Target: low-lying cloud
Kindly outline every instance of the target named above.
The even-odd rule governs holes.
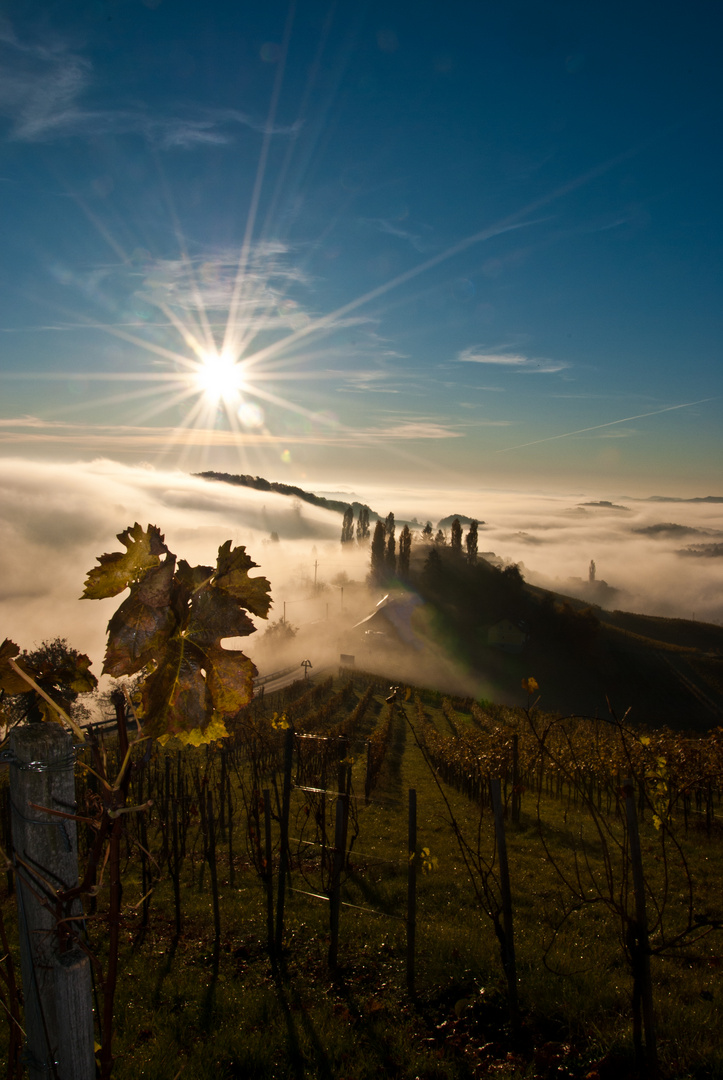
[[[274,603],[270,623],[284,617],[300,630],[291,650],[298,663],[308,655],[315,669],[338,660],[352,626],[371,611],[381,594],[366,591],[369,551],[354,544],[344,551],[340,544],[341,515],[284,496],[200,479],[178,471],[131,467],[108,460],[72,464],[0,459],[0,542],[3,555],[0,582],[0,637],[11,637],[26,649],[59,635],[89,654],[100,671],[107,623],[119,600],[79,601],[86,575],[100,554],[120,549],[115,535],[135,521],[160,527],[172,552],[192,563],[213,563],[220,543],[243,544],[271,584]],[[382,516],[393,510],[398,522],[409,520],[417,535],[428,518],[434,525],[451,512],[479,518],[479,550],[506,562],[521,562],[526,580],[571,595],[587,596],[603,604],[649,614],[723,622],[723,566],[718,543],[682,549],[680,534],[660,529],[660,507],[654,502],[616,497],[583,504],[600,493],[549,495],[469,490],[408,490],[402,493],[369,485],[347,496],[367,503]],[[677,525],[695,535],[719,536],[723,523],[723,504],[687,503],[676,508]],[[264,621],[258,621],[259,632],[247,640],[247,649],[263,670],[274,670],[280,651],[263,644]],[[597,581],[605,581],[615,592],[599,588],[597,597],[588,595],[589,561],[595,560]]]
[[[159,525],[171,550],[191,563],[214,563],[219,545],[230,539],[234,545],[243,544],[274,586],[290,577],[313,579],[315,559],[323,564],[322,552],[329,564],[321,573],[339,573],[332,560],[339,560],[339,515],[271,492],[260,492],[202,480],[184,473],[123,466],[108,460],[69,465],[8,459],[0,460],[0,542],[3,554],[0,584],[0,637],[9,636],[28,649],[48,638],[65,637],[99,663],[104,650],[105,627],[118,601],[79,601],[86,574],[100,554],[121,549],[115,535],[134,522]],[[283,612],[283,598],[275,591],[276,604],[271,619]],[[273,541],[272,533],[284,540]]]

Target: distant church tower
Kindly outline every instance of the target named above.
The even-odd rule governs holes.
[[[591,560],[589,566],[589,582],[595,582],[596,576],[596,565],[594,560]]]

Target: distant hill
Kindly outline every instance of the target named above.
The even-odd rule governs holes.
[[[348,502],[325,498],[303,490],[299,487],[278,482],[269,481],[264,478],[241,474],[232,474],[210,471],[193,474],[207,480],[218,481],[259,491],[269,491],[286,496],[294,497],[318,507],[344,514],[351,505],[357,518],[360,509],[365,506],[369,512],[369,521],[376,521],[380,516],[365,504],[356,501]]]
[[[704,731],[723,725],[723,627],[682,619],[670,619],[602,609],[595,604],[527,584],[515,566],[497,567],[481,557],[473,567],[446,548],[436,548],[433,561],[421,544],[413,554],[409,585],[424,602],[415,615],[420,637],[432,654],[443,641],[445,650],[477,686],[477,695],[499,703],[520,704],[524,698],[520,682],[531,675],[539,682],[543,710],[568,714],[624,717],[627,713],[630,724]],[[495,643],[495,627],[510,623],[524,634],[525,644],[521,651],[506,651]],[[380,654],[382,667],[387,658]]]
[[[607,500],[600,500],[596,501],[590,501],[579,504],[582,507],[597,507],[607,509],[613,509],[628,512],[630,511],[630,507],[626,507]]]
[[[631,530],[636,534],[654,537],[660,536],[672,538],[683,538],[689,536],[721,536],[720,530],[703,529],[672,523],[659,523]]]
[[[650,496],[646,501],[657,502],[686,503],[696,503],[719,504],[723,503],[723,496],[712,496],[687,498],[666,496]]]
[[[437,529],[445,529],[449,528],[455,519],[459,519],[460,525],[469,526],[473,520],[477,521],[478,525],[483,525],[486,523],[478,519],[474,519],[462,514],[452,514],[440,520],[437,524]]]

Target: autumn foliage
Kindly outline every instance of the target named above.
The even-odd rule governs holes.
[[[228,735],[225,722],[251,700],[256,667],[243,652],[222,647],[222,639],[249,635],[256,629],[247,612],[266,619],[271,603],[267,578],[248,576],[256,565],[243,546],[232,548],[229,540],[219,548],[216,566],[191,566],[169,550],[159,529],[151,524],[144,531],[138,523],[117,535],[126,550],[102,555],[88,575],[82,598],[99,599],[117,595],[129,587],[130,593],[110,619],[103,673],[116,677],[142,674],[140,712],[146,734],[164,741],[172,736],[196,746]]]

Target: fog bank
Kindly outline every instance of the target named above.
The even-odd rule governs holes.
[[[264,671],[309,658],[316,669],[339,661],[339,653],[346,650],[351,626],[370,612],[381,594],[367,591],[368,549],[340,546],[341,515],[284,496],[201,480],[182,473],[127,466],[106,460],[73,464],[4,459],[0,461],[0,539],[3,559],[0,580],[0,632],[29,650],[45,639],[60,636],[91,656],[96,672],[100,672],[107,622],[120,600],[79,601],[87,572],[100,554],[120,549],[115,535],[135,521],[160,527],[171,550],[191,563],[215,563],[218,546],[227,540],[244,545],[272,586],[273,604],[269,624],[285,617],[300,633],[290,642],[262,638],[268,624],[256,619],[259,630],[243,646]],[[556,495],[471,490],[398,492],[372,486],[347,492],[385,516],[391,509],[399,520],[438,521],[451,512],[480,518],[479,553],[492,552],[503,561],[521,563],[526,580],[563,592],[585,594],[590,561],[595,560],[597,577],[616,590],[605,605],[653,614],[723,622],[723,558],[686,556],[680,553],[698,542],[715,546],[723,537],[723,504],[650,502],[614,493],[591,492]],[[440,657],[440,672],[454,678],[454,665]]]

